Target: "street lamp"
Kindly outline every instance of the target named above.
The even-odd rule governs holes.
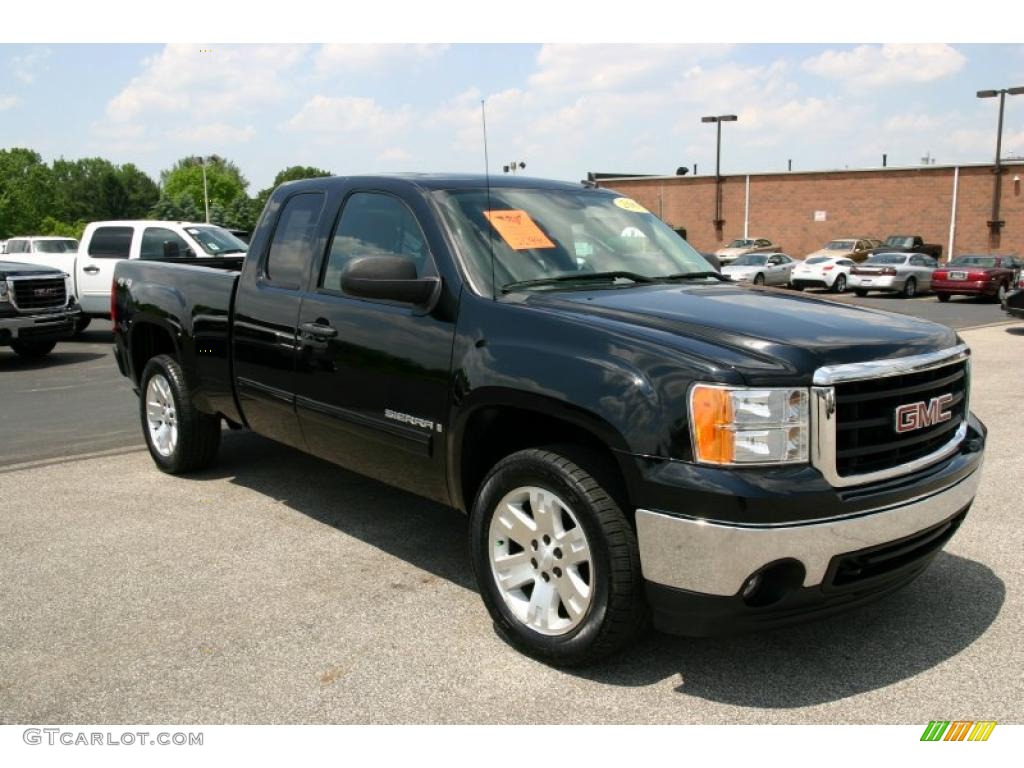
[[[211,156],[193,156],[191,163],[196,164],[197,160],[202,170],[205,219],[206,224],[210,224],[209,204],[206,166],[208,160],[217,159],[216,155]]]
[[[999,105],[994,177],[992,208],[991,219],[987,222],[992,235],[997,234],[1005,222],[999,218],[1000,214],[1001,179],[1001,146],[1005,100],[1006,94],[1015,95],[1024,94],[1024,87],[1015,87],[1006,89],[990,90],[981,90],[976,93],[978,98],[990,98],[999,97]]]
[[[721,143],[721,122],[736,122],[738,118],[736,115],[720,115],[716,116],[703,116],[700,122],[707,123],[716,123],[716,197],[714,225],[717,230],[721,230],[724,224],[721,213],[721,184],[720,165]]]

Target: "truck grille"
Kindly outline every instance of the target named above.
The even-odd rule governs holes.
[[[52,278],[14,279],[9,280],[14,307],[23,312],[59,308],[65,307],[67,300],[65,281],[62,276]]]
[[[836,421],[836,471],[842,478],[893,468],[935,452],[950,441],[966,418],[968,383],[968,362],[961,359],[948,365],[906,374],[835,384]],[[897,410],[901,408],[905,418],[899,431]],[[948,412],[949,419],[934,418]]]

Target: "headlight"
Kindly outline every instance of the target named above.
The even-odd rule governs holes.
[[[809,392],[803,388],[747,388],[697,384],[691,388],[689,400],[690,426],[695,460],[702,463],[735,465],[754,464],[786,464],[807,462],[808,458],[809,422],[808,417]]]

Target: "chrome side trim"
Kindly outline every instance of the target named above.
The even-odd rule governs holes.
[[[966,344],[960,344],[947,350],[900,358],[870,361],[821,367],[815,371],[812,383],[817,386],[833,385],[838,383],[893,376],[924,371],[954,363],[969,357],[970,351]]]
[[[981,475],[980,465],[977,470],[959,482],[930,496],[873,513],[817,524],[767,528],[740,527],[683,518],[640,508],[635,515],[643,575],[649,581],[698,593],[722,596],[737,595],[747,578],[761,567],[782,559],[796,559],[805,567],[804,587],[822,583],[832,557],[908,537],[950,518],[970,504],[976,493]]]
[[[810,462],[834,488],[867,484],[909,474],[925,468],[954,454],[966,436],[969,416],[970,374],[970,350],[966,344],[961,344],[947,350],[903,358],[822,367],[815,371],[811,393],[810,411],[811,433]],[[836,413],[834,384],[921,372],[963,361],[968,360],[965,376],[964,420],[948,442],[932,453],[894,467],[861,474],[842,476],[836,471]]]

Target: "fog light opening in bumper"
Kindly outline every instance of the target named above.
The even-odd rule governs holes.
[[[805,577],[805,567],[796,560],[781,560],[763,567],[749,576],[744,582],[740,595],[745,604],[751,607],[765,607],[776,603],[801,586]]]

